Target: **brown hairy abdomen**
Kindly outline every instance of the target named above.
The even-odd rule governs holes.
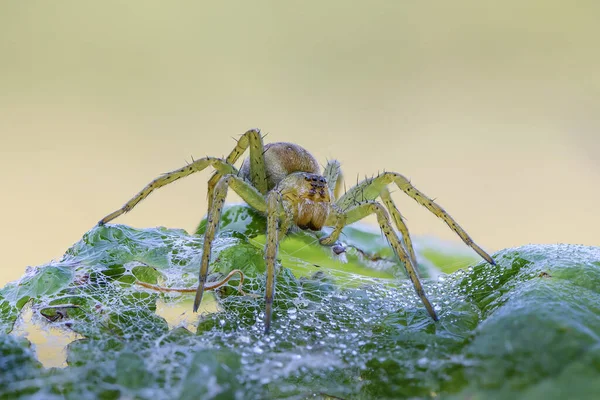
[[[320,168],[318,162],[307,150],[296,144],[284,142],[265,144],[265,150],[264,155],[268,190],[272,189],[286,176],[294,172],[304,172],[320,174]],[[246,158],[240,170],[243,177],[250,180],[250,159]]]

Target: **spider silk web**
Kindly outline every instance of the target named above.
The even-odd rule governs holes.
[[[472,290],[490,294],[501,283],[492,270],[474,276],[473,268],[424,280],[426,290],[442,319],[434,325],[407,279],[394,279],[395,271],[400,269],[380,235],[359,229],[345,231],[345,242],[364,246],[362,250],[349,246],[341,261],[330,249],[318,245],[316,237],[298,232],[281,243],[271,333],[263,334],[265,278],[262,248],[264,241],[263,221],[245,207],[238,206],[225,210],[224,223],[214,243],[209,279],[215,282],[236,268],[244,270],[244,295],[238,292],[239,277],[204,298],[200,314],[191,313],[193,294],[163,293],[140,286],[138,282],[173,288],[196,288],[203,241],[202,236],[191,236],[182,230],[161,228],[136,229],[119,224],[93,228],[58,261],[31,270],[20,280],[0,290],[3,330],[23,333],[23,314],[29,309],[31,323],[42,330],[56,330],[73,339],[65,348],[66,362],[61,368],[45,368],[37,361],[35,349],[26,346],[14,335],[5,335],[0,347],[3,352],[0,397],[96,399],[267,399],[432,397],[435,393],[453,392],[464,386],[470,360],[455,354],[466,345],[481,317],[481,309],[474,304]],[[423,246],[417,246],[417,257],[422,260]],[[500,306],[506,299],[497,297],[493,306]],[[420,274],[432,275],[428,266]]]

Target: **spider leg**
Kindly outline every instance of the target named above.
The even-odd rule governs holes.
[[[392,200],[389,190],[384,186],[379,195],[384,204],[391,216],[397,228],[401,235],[402,239],[414,265],[417,265],[416,257],[408,229],[399,211]],[[343,174],[338,161],[333,160],[328,162],[324,174],[328,182],[335,182],[335,188],[332,190],[330,185],[330,194],[333,199],[338,199],[343,183]],[[323,238],[319,241],[324,245],[333,245],[341,232],[341,227],[338,232],[334,232],[328,237]]]
[[[280,225],[279,230],[282,233],[278,235],[278,243],[286,236],[292,225],[294,220],[295,220],[295,216],[294,209],[287,204],[286,202],[282,202],[283,207],[283,211]]]
[[[407,225],[405,224],[402,216],[400,212],[397,208],[391,197],[391,195],[387,187],[384,187],[381,192],[380,197],[391,216],[394,223],[401,235],[402,240],[404,241],[404,245],[409,255],[414,266],[418,266],[412,242]]]
[[[275,264],[278,248],[277,211],[280,201],[280,197],[278,192],[272,190],[267,197],[267,232],[265,254],[265,258],[267,271],[265,298],[265,316],[264,320],[265,334],[269,333],[272,315],[272,306],[275,288]]]
[[[381,190],[380,197],[392,218],[399,232],[401,238],[414,266],[418,266],[417,262],[408,228],[404,222],[400,212],[391,198],[389,190],[385,187]],[[320,244],[329,246],[332,245],[336,242],[344,227],[349,224],[357,221],[347,222],[345,216],[340,215],[339,207],[336,205],[332,205],[332,209],[333,213],[331,215],[334,219],[327,222],[327,225],[334,226],[334,229],[330,235],[320,239]]]
[[[265,251],[266,273],[265,310],[264,324],[265,328],[265,334],[269,334],[272,316],[272,307],[275,290],[275,266],[279,242],[286,234],[288,229],[292,222],[293,213],[289,211],[291,209],[282,198],[281,193],[276,190],[272,190],[267,196],[267,231]],[[281,226],[278,230],[278,220],[283,219]],[[285,213],[280,213],[282,205]]]
[[[333,200],[337,199],[340,196],[343,183],[343,176],[339,161],[335,160],[330,160],[327,164],[324,171],[324,176],[328,183],[330,194],[330,198]]]
[[[380,228],[394,252],[403,263],[417,294],[423,303],[429,314],[434,321],[438,320],[436,312],[427,297],[420,281],[415,265],[403,246],[399,238],[391,225],[388,214],[384,206],[377,202],[373,201],[367,201],[352,207],[345,211],[342,211],[338,208],[332,208],[332,212],[328,218],[327,225],[335,225],[334,231],[327,239],[333,242],[336,240],[344,225],[360,220],[371,214],[375,214],[377,218]]]
[[[320,238],[319,241],[321,245],[330,246],[334,244],[338,239],[343,229],[347,225],[347,221],[346,214],[336,205],[331,203],[330,208],[330,212],[328,218],[325,223],[326,226],[333,226],[334,228],[331,234],[327,236]]]
[[[423,193],[414,187],[405,176],[392,172],[385,172],[375,177],[366,179],[356,185],[335,202],[342,210],[346,210],[360,202],[373,200],[380,196],[384,188],[389,184],[394,183],[405,193],[444,221],[463,241],[490,264],[495,265],[494,260],[480,247],[475,243],[467,233],[444,209]],[[352,223],[348,220],[348,224]]]
[[[193,307],[193,312],[197,311],[202,299],[204,291],[206,288],[206,282],[213,241],[220,221],[223,207],[227,193],[229,188],[233,189],[239,196],[251,206],[261,212],[266,212],[266,203],[262,194],[248,182],[234,175],[225,175],[219,181],[215,187],[213,203],[211,208],[208,213],[206,230],[204,235],[203,252],[199,274],[199,284],[197,289]]]
[[[266,171],[264,157],[264,146],[259,129],[251,129],[244,133],[236,143],[235,147],[225,159],[228,164],[233,165],[237,162],[241,155],[250,147],[251,171],[250,179],[253,184],[263,195],[267,193]],[[212,176],[208,182],[208,209],[211,209],[212,205],[214,189],[216,185],[221,178],[223,174],[218,171]]]
[[[202,171],[209,166],[211,166],[223,174],[237,174],[237,169],[222,159],[214,157],[206,157],[197,160],[181,168],[164,174],[151,182],[132,198],[121,208],[111,213],[99,221],[97,225],[103,225],[120,216],[128,212],[155,190],[179,179],[184,178],[196,172]]]

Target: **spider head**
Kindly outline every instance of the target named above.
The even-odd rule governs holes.
[[[300,192],[300,196],[306,199],[310,200],[314,202],[330,202],[329,190],[327,184],[326,178],[320,175],[316,174],[304,173],[304,186]]]
[[[325,177],[317,174],[302,172],[297,172],[289,175],[280,183],[278,187],[283,197],[290,207],[294,210],[295,220],[295,224],[302,229],[308,229],[316,231],[320,230],[324,224],[329,214],[330,206],[330,191]]]

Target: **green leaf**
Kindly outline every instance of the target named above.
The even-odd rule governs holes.
[[[51,296],[64,289],[71,283],[74,275],[74,269],[68,266],[58,265],[51,265],[38,269],[22,278],[17,285],[7,285],[2,291],[5,298],[10,302],[15,304],[20,309],[30,298],[37,299],[47,296]]]
[[[240,355],[228,350],[218,351],[210,351],[202,350],[193,354],[191,364],[188,369],[187,374],[183,382],[179,399],[184,400],[191,400],[203,398],[219,399],[223,400],[237,398],[243,398],[243,394],[240,382],[235,378],[236,374],[240,373],[241,367]]]
[[[401,267],[379,234],[354,226],[346,229],[341,241],[346,243],[346,261],[336,258],[330,248],[320,246],[315,235],[304,232],[294,233],[280,243],[271,334],[263,334],[265,279],[264,249],[264,217],[239,205],[224,211],[229,216],[214,242],[209,280],[218,280],[235,268],[245,273],[244,295],[237,291],[238,280],[229,281],[226,289],[216,291],[217,311],[190,312],[193,294],[155,292],[134,282],[138,281],[175,288],[195,288],[204,239],[181,231],[162,228],[140,230],[120,225],[93,228],[58,261],[39,267],[0,290],[0,329],[13,334],[0,336],[0,398],[106,398],[167,399],[171,398],[242,399],[318,398],[379,399],[414,398],[498,399],[597,398],[600,378],[600,248],[569,245],[530,245],[495,253],[496,266],[481,262],[461,270],[454,270],[471,256],[470,250],[433,240],[414,239],[421,270],[435,279],[424,279],[424,288],[440,314],[438,323],[431,320],[408,280],[392,276]],[[66,346],[66,368],[42,368],[27,340],[16,338],[17,333],[36,328],[78,332],[80,338]],[[21,314],[33,312],[29,328]],[[41,355],[44,342],[36,343]]]
[[[228,206],[223,210],[220,222],[219,229],[222,232],[228,232],[242,233],[248,237],[253,237],[260,234],[264,234],[266,230],[266,221],[259,212],[249,207],[242,205],[236,206]],[[206,226],[206,218],[199,223],[195,233],[202,236],[205,232]]]
[[[5,289],[0,289],[0,335],[4,333],[9,333],[13,328],[14,323],[18,317],[19,311],[16,306],[12,305],[9,301],[4,298],[2,292],[6,291]]]
[[[36,378],[40,373],[42,365],[36,360],[30,344],[26,339],[18,338],[13,336],[0,333],[0,398],[16,398],[33,394],[39,390],[38,384],[27,384],[28,380]],[[19,385],[14,384],[19,382],[23,383]]]
[[[147,266],[137,266],[132,268],[131,272],[138,281],[147,283],[152,284],[157,284],[160,278],[162,278],[162,274],[155,268]]]
[[[138,354],[130,352],[121,352],[116,361],[116,383],[124,388],[138,390],[151,385],[153,377],[146,368],[144,360]]]

